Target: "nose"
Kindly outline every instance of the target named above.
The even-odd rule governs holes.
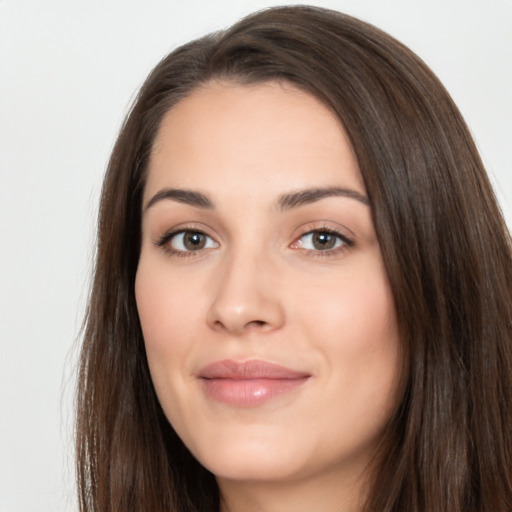
[[[210,327],[218,331],[224,331],[234,335],[241,335],[250,331],[269,332],[280,328],[284,324],[285,316],[278,282],[278,272],[271,264],[263,258],[258,258],[251,255],[240,254],[231,256],[223,265],[216,277],[215,286],[211,304],[207,316],[207,321]]]

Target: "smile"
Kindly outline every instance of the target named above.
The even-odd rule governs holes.
[[[206,393],[213,400],[238,407],[253,407],[264,403],[278,396],[294,391],[305,383],[312,376],[307,373],[294,370],[265,361],[255,360],[240,362],[229,360],[225,360],[208,365],[199,372],[198,376],[201,380]]]

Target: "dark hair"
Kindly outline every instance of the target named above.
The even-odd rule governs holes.
[[[85,326],[77,402],[77,466],[81,511],[217,511],[219,495],[214,477],[195,460],[176,435],[160,408],[150,377],[134,295],[134,283],[140,249],[141,200],[150,152],[163,115],[175,104],[207,81],[218,80],[243,84],[284,80],[317,97],[339,117],[351,139],[371,202],[373,219],[396,305],[404,356],[403,397],[384,435],[367,500],[367,511],[509,512],[512,508],[512,261],[511,240],[470,133],[448,93],[424,63],[407,48],[375,27],[334,11],[302,6],[267,9],[245,18],[226,31],[210,35],[176,49],[159,63],[143,86],[120,132],[105,176],[99,216],[97,259]]]

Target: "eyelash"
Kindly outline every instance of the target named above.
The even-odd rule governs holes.
[[[337,255],[351,248],[355,245],[354,241],[338,231],[330,227],[324,226],[312,229],[309,229],[301,234],[289,247],[298,248],[292,246],[299,243],[304,237],[318,233],[324,233],[335,237],[342,243],[337,247],[325,250],[307,249],[301,249],[311,257],[328,257]],[[191,234],[195,234],[204,236],[218,245],[213,239],[202,230],[191,227],[189,228],[181,228],[178,230],[167,232],[158,239],[155,243],[158,247],[161,247],[164,251],[172,256],[183,257],[193,257],[198,255],[205,249],[210,249],[210,247],[204,248],[200,248],[196,250],[178,250],[171,247],[170,242],[179,235]]]
[[[317,233],[320,234],[327,234],[336,237],[342,244],[331,249],[320,250],[312,249],[303,249],[303,251],[307,252],[309,257],[328,257],[335,256],[352,248],[355,244],[354,240],[339,232],[339,231],[328,226],[322,226],[309,229],[301,234],[292,245],[298,244],[304,237]]]
[[[211,240],[214,240],[202,230],[192,227],[188,228],[182,228],[173,231],[167,232],[156,241],[156,245],[172,256],[183,257],[192,257],[197,256],[196,252],[197,253],[203,252],[201,248],[195,251],[189,250],[190,251],[174,249],[170,244],[171,241],[179,235],[191,234],[195,234],[204,236]]]

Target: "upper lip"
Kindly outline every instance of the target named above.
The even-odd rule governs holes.
[[[237,361],[233,360],[221,360],[208,365],[201,369],[197,376],[204,379],[223,379],[244,380],[267,379],[299,379],[309,377],[309,373],[288,368],[272,362],[260,360]]]

